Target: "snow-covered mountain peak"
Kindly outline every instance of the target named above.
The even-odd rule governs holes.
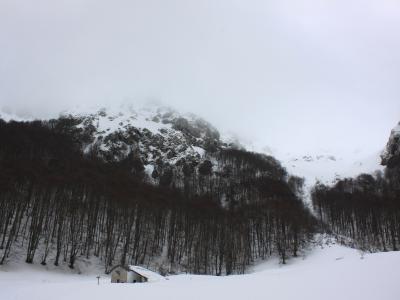
[[[107,160],[120,161],[133,156],[139,159],[149,177],[154,177],[167,165],[173,166],[188,163],[197,165],[204,160],[206,151],[212,152],[221,147],[229,146],[221,141],[219,132],[212,125],[193,114],[182,114],[172,108],[155,105],[148,105],[140,107],[134,107],[130,105],[125,105],[116,109],[110,108],[77,109],[63,113],[61,117],[73,119],[77,126],[87,137],[87,142],[84,146],[86,154],[93,151]]]
[[[94,126],[98,132],[106,133],[118,131],[124,131],[128,128],[133,127],[143,130],[145,129],[153,134],[164,134],[172,129],[178,131],[190,134],[197,138],[205,138],[211,135],[219,139],[219,133],[213,126],[196,115],[189,113],[183,114],[169,107],[152,104],[150,105],[140,106],[136,107],[132,105],[122,105],[116,108],[105,108],[77,109],[61,113],[64,116],[72,116],[83,120],[82,125],[86,125],[90,124]]]

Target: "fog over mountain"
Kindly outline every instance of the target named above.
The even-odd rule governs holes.
[[[128,102],[132,103],[155,100],[183,111],[196,113],[214,124],[220,130],[234,132],[260,150],[267,146],[274,151],[301,154],[328,152],[344,156],[367,156],[380,151],[386,142],[391,128],[398,122],[400,113],[400,5],[395,1],[338,1],[320,2],[306,0],[298,1],[159,1],[57,1],[43,0],[32,2],[26,1],[2,0],[0,6],[0,110],[21,116],[46,117],[58,115],[60,111],[80,105],[113,106]]]
[[[29,293],[29,299],[130,299],[144,295],[143,299],[325,299],[398,300],[400,271],[400,35],[400,1],[394,0],[84,0],[0,0],[0,299],[21,299]]]

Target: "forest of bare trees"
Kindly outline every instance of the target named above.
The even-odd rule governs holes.
[[[321,222],[327,225],[332,232],[341,236],[352,239],[355,247],[368,251],[379,251],[398,250],[400,246],[400,188],[399,173],[397,168],[388,168],[384,174],[378,173],[374,176],[367,174],[362,174],[354,179],[349,178],[338,181],[335,185],[331,187],[320,184],[315,187],[312,194],[313,206]]]
[[[0,122],[0,264],[6,263],[16,252],[23,253],[26,263],[57,264],[68,264],[72,269],[78,259],[96,257],[101,260],[106,271],[116,264],[137,264],[155,267],[155,262],[162,268],[170,272],[181,271],[203,274],[221,274],[243,273],[246,267],[256,260],[278,255],[284,264],[288,257],[297,256],[315,231],[315,220],[297,194],[302,182],[296,177],[289,178],[284,169],[273,158],[240,150],[220,149],[207,154],[209,158],[198,164],[183,160],[172,166],[161,162],[152,174],[158,184],[149,184],[145,177],[140,157],[135,156],[134,152],[122,160],[104,160],[94,151],[84,154],[83,145],[91,139],[87,132],[76,127],[73,120],[60,118],[56,120],[27,122]],[[384,233],[386,247],[390,246],[389,239],[390,231]],[[325,206],[321,200],[324,221],[328,217]]]

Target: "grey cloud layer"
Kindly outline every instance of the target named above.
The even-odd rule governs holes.
[[[390,129],[400,118],[400,4],[396,1],[310,1],[236,1],[220,0],[190,1],[186,0],[106,1],[83,0],[55,1],[45,0],[34,1],[2,0],[0,6],[0,108],[40,117],[52,115],[75,104],[110,104],[128,100],[155,98],[184,110],[198,113],[224,129],[228,129],[272,147],[294,148],[300,152],[320,148],[350,151],[358,147],[375,150],[384,145]]]

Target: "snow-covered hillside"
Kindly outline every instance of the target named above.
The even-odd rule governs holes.
[[[133,152],[139,154],[148,171],[153,169],[159,160],[175,165],[181,158],[188,158],[198,161],[204,154],[205,148],[213,144],[220,144],[219,132],[204,120],[192,114],[181,114],[171,108],[152,105],[137,107],[127,105],[117,108],[96,108],[83,110],[79,109],[65,112],[61,115],[74,117],[80,123],[76,126],[86,131],[90,139],[85,152],[95,148],[105,155],[120,160],[126,157]]]
[[[377,171],[383,171],[385,167],[381,163],[382,160],[381,155],[384,150],[379,150],[372,153],[368,153],[364,151],[354,151],[353,153],[339,154],[333,151],[321,150],[316,150],[311,153],[300,154],[293,152],[296,149],[279,149],[263,145],[259,143],[246,142],[239,138],[238,143],[248,150],[266,154],[274,157],[279,160],[283,167],[287,170],[289,174],[304,178],[304,201],[310,202],[310,192],[313,186],[318,182],[330,185],[341,179],[348,177],[355,177],[363,173],[373,174]]]
[[[274,149],[251,142],[247,142],[231,133],[220,132],[207,122],[193,114],[179,112],[171,108],[152,104],[134,106],[125,104],[120,106],[104,108],[96,107],[80,107],[61,113],[65,116],[72,116],[81,121],[77,127],[84,128],[93,139],[88,143],[86,152],[95,147],[105,154],[114,153],[117,159],[122,159],[133,151],[139,152],[144,164],[146,172],[150,176],[159,160],[174,165],[183,158],[199,162],[205,153],[205,148],[215,145],[243,148],[247,150],[270,155],[278,159],[290,174],[305,178],[305,188],[308,190],[318,181],[328,184],[333,183],[337,178],[353,177],[363,173],[372,173],[377,170],[383,170],[381,163],[381,154],[384,153],[384,157],[388,157],[388,149],[372,153],[356,152],[351,155],[344,156],[327,151],[317,151],[300,155],[293,152],[289,149]],[[15,115],[0,112],[0,117],[7,121],[12,119],[18,121],[23,119]],[[400,125],[393,129],[389,143],[393,144],[400,132]]]
[[[166,280],[152,283],[136,284],[110,284],[110,278],[104,275],[97,286],[96,273],[81,275],[75,275],[57,272],[44,271],[44,267],[26,265],[18,267],[12,266],[0,266],[0,299],[8,300],[23,299],[37,300],[58,299],[72,299],[76,300],[91,299],[103,300],[116,299],[163,299],[167,300],[192,299],[228,299],[232,300],[253,299],[271,299],[278,300],[282,299],[333,300],[341,299],[362,300],[374,300],[378,299],[393,300],[398,300],[400,293],[398,285],[400,258],[400,252],[391,252],[371,254],[363,254],[359,251],[334,244],[317,247],[306,255],[290,261],[288,265],[283,266],[274,261],[259,265],[249,274],[224,277],[184,275],[171,276]]]
[[[315,184],[318,181],[325,184],[333,184],[336,180],[348,177],[355,177],[363,173],[372,174],[377,171],[381,171],[385,168],[381,164],[380,150],[378,152],[368,155],[356,155],[351,158],[346,158],[330,154],[309,155],[299,156],[294,156],[290,154],[277,155],[277,157],[290,174],[296,175],[305,179],[305,192],[307,196],[310,190]]]

